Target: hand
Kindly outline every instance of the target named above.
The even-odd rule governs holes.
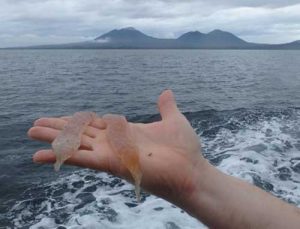
[[[209,164],[202,156],[200,152],[200,144],[197,136],[188,122],[178,109],[174,100],[172,92],[168,90],[163,92],[159,98],[158,105],[162,120],[148,124],[134,123],[128,123],[135,139],[135,143],[139,151],[141,169],[143,174],[141,186],[150,192],[175,204],[200,220],[208,226],[214,228],[299,228],[300,222],[300,210],[270,195],[254,186],[222,173]],[[103,119],[97,118],[86,130],[82,137],[80,150],[65,163],[108,172],[124,178],[132,182],[131,175],[121,163],[118,156],[114,153],[109,144],[106,134],[106,126]],[[68,117],[61,118],[42,118],[36,121],[27,134],[34,139],[51,143],[66,123]],[[52,150],[39,150],[33,157],[34,162],[47,163],[55,163],[55,156]]]
[[[205,160],[200,153],[200,145],[198,137],[185,117],[181,114],[176,105],[172,92],[168,90],[162,93],[158,101],[158,107],[163,120],[149,124],[133,123],[129,123],[131,129],[140,155],[140,164],[143,175],[141,187],[154,194],[176,203],[182,199],[186,199],[194,190],[196,186],[194,177],[196,172],[195,171],[199,172],[199,168],[195,169],[198,165],[205,164]],[[65,163],[82,167],[108,172],[133,182],[131,176],[127,169],[122,165],[118,157],[113,151],[110,146],[106,134],[105,123],[101,118],[97,118],[94,122],[90,124],[82,137],[80,150],[71,158]],[[42,118],[34,122],[34,126],[29,130],[28,135],[34,139],[51,143],[55,138],[66,123],[68,117],[63,118]],[[33,157],[34,162],[47,163],[55,163],[55,155],[51,149],[37,151]]]

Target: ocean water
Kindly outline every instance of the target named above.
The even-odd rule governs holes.
[[[202,224],[177,207],[161,199],[144,192],[140,204],[136,204],[133,186],[120,179],[104,173],[65,165],[59,173],[54,173],[52,165],[40,165],[32,163],[32,153],[49,145],[29,140],[26,133],[36,118],[47,116],[58,116],[70,114],[80,110],[96,112],[100,115],[107,113],[121,113],[134,122],[149,122],[159,118],[156,106],[157,96],[167,87],[174,91],[180,109],[186,116],[201,139],[204,156],[221,171],[240,178],[255,185],[292,204],[300,206],[300,51],[230,50],[0,50],[0,228],[134,228],[161,228],[172,229],[205,228]]]

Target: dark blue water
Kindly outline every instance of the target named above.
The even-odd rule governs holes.
[[[38,149],[47,147],[47,145],[29,140],[25,134],[34,120],[40,117],[68,115],[80,110],[94,111],[101,115],[107,113],[123,113],[131,120],[146,122],[157,119],[156,100],[161,91],[168,88],[173,90],[180,108],[184,112],[202,141],[205,156],[222,171],[248,181],[295,205],[300,205],[300,51],[211,50],[0,50],[0,213],[0,223],[3,227],[22,228],[32,227],[55,228],[59,226],[78,228],[87,227],[108,228],[112,227],[125,228],[131,223],[131,214],[138,216],[142,221],[131,224],[131,228],[188,228],[187,223],[192,228],[201,224],[167,203],[145,193],[143,205],[134,206],[132,188],[125,182],[98,172],[65,166],[62,172],[56,175],[50,165],[36,165],[32,163],[32,154]],[[142,224],[149,218],[149,214],[156,219],[155,223]],[[148,212],[149,205],[153,208],[153,212]]]

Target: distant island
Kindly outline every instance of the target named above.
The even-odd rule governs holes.
[[[288,50],[300,49],[300,40],[282,44],[263,44],[248,42],[240,38],[229,32],[218,30],[214,30],[208,33],[202,33],[198,31],[193,31],[185,33],[175,39],[165,39],[149,36],[139,31],[132,27],[127,27],[129,28],[115,29],[96,38],[90,41],[74,43],[54,45],[44,45],[25,47],[21,48],[40,49],[290,49]]]

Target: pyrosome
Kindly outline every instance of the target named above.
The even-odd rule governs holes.
[[[52,147],[54,152],[56,156],[56,161],[54,165],[54,170],[58,171],[63,163],[75,153],[79,149],[81,141],[81,137],[86,128],[95,118],[96,114],[92,112],[76,112],[72,117],[67,123],[52,143]]]
[[[103,116],[103,120],[107,123],[107,135],[109,143],[112,149],[116,155],[120,158],[121,162],[129,171],[134,181],[135,185],[135,191],[138,203],[140,200],[140,187],[142,176],[142,172],[140,167],[138,147],[135,144],[135,140],[130,128],[130,126],[124,116],[108,114],[108,115]]]

